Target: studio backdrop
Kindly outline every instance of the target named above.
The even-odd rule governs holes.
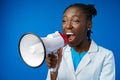
[[[116,80],[120,80],[120,75],[119,77],[120,71],[120,34],[120,6],[120,1],[118,0],[0,0],[0,80],[45,80],[47,76],[47,72],[48,70],[45,60],[43,63],[40,67],[34,68],[30,67],[27,65],[25,63],[22,59],[19,52],[19,41],[22,35],[28,32],[37,34],[39,36],[43,37],[50,33],[52,33],[56,31],[58,31],[62,32],[62,28],[61,28],[63,12],[65,8],[71,4],[75,3],[79,3],[94,4],[98,12],[97,16],[93,19],[93,24],[92,29],[93,33],[91,36],[98,44],[107,48],[113,51],[115,57],[116,73]]]

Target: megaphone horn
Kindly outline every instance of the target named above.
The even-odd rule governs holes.
[[[44,62],[45,56],[45,55],[50,53],[54,53],[60,48],[64,46],[68,43],[68,40],[66,35],[61,33],[57,31],[55,33],[49,34],[48,33],[47,37],[42,37],[42,38],[32,33],[27,33],[22,36],[19,42],[19,48],[20,54],[24,62],[31,67],[39,67]],[[56,70],[51,70],[54,71]]]

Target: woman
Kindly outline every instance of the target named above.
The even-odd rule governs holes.
[[[62,22],[62,27],[63,31],[68,37],[68,45],[58,51],[58,57],[52,54],[53,55],[47,55],[47,59],[46,61],[49,68],[54,68],[57,64],[57,68],[56,72],[53,72],[49,71],[48,73],[47,80],[115,80],[115,70],[114,57],[112,51],[111,51],[100,46],[95,43],[90,37],[92,25],[92,17],[96,15],[97,13],[97,12],[94,6],[90,4],[91,5],[81,4],[74,4],[65,9]]]

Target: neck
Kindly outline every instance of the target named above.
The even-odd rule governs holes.
[[[78,46],[74,47],[73,47],[76,51],[80,53],[84,51],[88,51],[90,46],[91,40],[88,40],[86,39],[82,41]]]

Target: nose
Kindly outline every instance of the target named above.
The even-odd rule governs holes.
[[[66,28],[68,29],[72,29],[73,27],[70,21],[68,23],[67,21]]]

